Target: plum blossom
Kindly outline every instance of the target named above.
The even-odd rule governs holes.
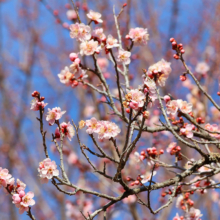
[[[127,204],[131,204],[136,202],[136,200],[137,200],[135,195],[131,195],[127,197],[122,200],[123,203]]]
[[[26,186],[25,182],[24,184],[20,179],[17,179],[16,184],[17,182],[17,188],[25,190]]]
[[[191,111],[192,113],[192,104],[190,103],[188,103],[185,101],[178,99],[177,101],[179,109],[180,109],[180,111],[186,114],[190,113]]]
[[[52,109],[48,108],[48,112],[47,115],[46,120],[49,121],[49,125],[53,125],[57,119],[58,121],[66,111],[61,111],[61,108],[60,107],[56,107]]]
[[[44,107],[49,103],[45,103],[42,101],[38,101],[40,100],[36,97],[32,100],[31,105],[31,106],[30,110],[35,111],[41,110],[40,109],[40,108],[44,109]]]
[[[76,58],[72,64],[69,66],[71,67],[69,67],[71,72],[75,74],[79,72],[81,69],[79,65],[81,61],[80,60],[79,58]]]
[[[33,201],[34,194],[33,192],[29,192],[21,198],[21,202],[19,203],[14,203],[14,202],[18,201],[18,197],[19,196],[15,195],[13,202],[16,206],[18,209],[19,207],[19,214],[23,214],[25,210],[26,211],[30,210],[29,209],[29,206],[33,206],[35,203],[34,199]]]
[[[65,84],[65,85],[69,86],[70,84],[71,79],[74,78],[74,74],[72,74],[67,66],[62,70],[61,71],[58,75],[59,78],[61,83]]]
[[[109,63],[108,59],[104,58],[99,58],[98,57],[97,62],[102,71],[106,71],[107,67],[108,67]]]
[[[142,92],[137,89],[132,89],[134,90],[130,90],[128,94],[126,95],[130,97],[130,101],[129,105],[132,109],[137,110],[142,107],[144,106],[144,102],[145,96]]]
[[[103,32],[103,28],[98,28],[94,30],[93,31],[93,36],[98,38],[102,41],[104,41],[106,38],[105,34]]]
[[[20,198],[19,194],[13,194],[12,199],[13,200],[12,203],[15,204],[19,204],[21,201],[21,196]]]
[[[156,89],[156,85],[154,81],[149,77],[147,76],[144,81],[145,89],[144,87],[144,91],[145,95],[147,92],[149,96],[153,102],[157,99]]]
[[[127,51],[126,51],[123,49],[119,49],[118,55],[117,59],[118,57],[117,61],[120,62],[124,63],[126,65],[130,64],[131,60],[130,61],[131,52]]]
[[[217,124],[213,124],[213,125],[210,124],[206,124],[205,127],[206,130],[213,132],[220,132],[220,130]],[[220,134],[216,133],[209,133],[210,136],[220,139]]]
[[[50,179],[54,176],[58,176],[59,174],[59,169],[58,171],[57,166],[55,162],[56,161],[51,161],[51,159],[49,158],[47,158],[45,159],[39,163],[39,169],[38,167],[39,176],[43,179],[44,179],[45,182],[48,182],[48,179]]]
[[[119,47],[118,40],[113,37],[112,35],[108,35],[106,42],[106,48],[109,49],[115,47]]]
[[[101,125],[100,124],[97,120],[97,119],[93,117],[94,118],[89,119],[91,120],[86,120],[86,126],[88,127],[86,131],[88,134],[91,134],[95,132],[96,133],[98,133]]]
[[[76,153],[72,151],[69,155],[67,159],[67,161],[68,163],[73,165],[77,163],[78,161],[78,157]]]
[[[191,207],[189,211],[189,212],[186,213],[185,218],[187,220],[200,220],[200,217],[204,215],[201,214],[201,211],[198,209],[194,209],[196,208]]]
[[[198,73],[202,74],[206,74],[210,69],[209,65],[205,62],[199,62],[196,66],[195,71]]]
[[[68,20],[73,20],[77,18],[77,14],[76,14],[75,10],[71,9],[66,12],[66,17],[67,15]]]
[[[188,138],[192,138],[193,136],[193,132],[192,131],[194,127],[194,125],[188,124],[187,124],[185,128],[181,128],[180,131],[180,133],[184,135]]]
[[[83,57],[83,55],[88,55],[86,56],[93,55],[96,51],[96,53],[100,53],[99,52],[101,48],[98,44],[98,42],[93,40],[92,38],[92,40],[83,42],[80,45],[80,53]]]
[[[149,40],[149,35],[147,29],[142,28],[138,27],[136,28],[134,28],[130,29],[129,34],[125,37],[131,39],[133,42],[146,45],[148,40]]]
[[[120,132],[121,131],[120,129],[115,123],[107,121],[100,121],[100,126],[98,134],[98,138],[101,139],[108,139],[116,137]]]
[[[103,139],[108,139],[116,137],[120,132],[121,131],[120,129],[115,123],[107,121],[97,121],[94,117],[89,120],[86,120],[86,126],[88,127],[86,131],[89,134],[97,133],[98,134],[98,138],[102,140]]]
[[[144,160],[145,158],[146,157],[141,155],[137,152],[134,152],[134,160],[138,163]]]
[[[178,104],[177,100],[172,100],[168,102],[167,102],[166,106],[167,114],[170,114],[175,115],[178,109]]]
[[[63,134],[68,137],[68,138],[71,142],[72,137],[75,135],[75,131],[73,127],[70,123],[71,122],[65,123],[67,122],[64,122],[60,124],[60,128]],[[57,127],[55,133],[56,138],[60,138],[60,134],[59,127]]]
[[[165,83],[171,71],[172,70],[170,66],[172,64],[168,62],[163,59],[161,60],[149,67],[148,72],[147,70],[147,74],[150,78],[154,78],[154,75],[157,74],[158,78],[157,76],[157,81],[160,86],[165,86]]]
[[[2,167],[0,167],[0,189],[1,187],[1,186],[6,187],[8,183],[8,182],[11,178],[12,176],[7,169],[2,169]]]
[[[155,171],[153,171],[153,175],[152,176],[152,172],[147,171],[144,175],[141,176],[142,180],[141,179],[141,183],[145,183],[149,181],[150,181],[151,177],[156,175],[157,172]]]
[[[96,24],[104,22],[103,21],[101,18],[102,15],[100,13],[96,12],[95,12],[92,10],[91,9],[87,15],[87,17],[96,23]]]
[[[28,192],[27,194],[22,197],[22,200],[20,204],[25,207],[32,206],[35,204],[35,201],[33,200],[34,194],[33,192]]]
[[[76,24],[71,24],[70,27],[70,36],[71,38],[75,38],[80,41],[85,41],[90,40],[91,36],[91,30],[90,26],[86,25],[82,23],[78,24],[80,23],[74,23]]]

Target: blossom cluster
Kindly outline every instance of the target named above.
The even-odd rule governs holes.
[[[193,207],[194,203],[190,198],[189,200],[190,192],[189,194],[188,192],[183,195],[181,195],[177,198],[176,205],[177,208],[180,208],[185,211],[185,215],[184,217],[182,216],[180,217],[177,213],[176,216],[172,219],[175,220],[200,220],[200,218],[202,215],[200,210]]]
[[[97,121],[97,119],[93,117],[89,120],[86,120],[85,124],[87,127],[86,133],[87,132],[89,134],[97,133],[98,134],[98,138],[102,140],[103,139],[108,139],[116,137],[120,132],[121,131],[120,129],[115,123],[107,121]]]
[[[70,59],[74,62],[68,67],[66,66],[58,75],[59,78],[61,83],[65,84],[66,86],[70,86],[73,88],[77,87],[79,83],[79,82],[83,82],[83,79],[87,78],[89,76],[85,73],[87,72],[81,68],[80,64],[81,60],[78,58],[78,54],[72,53],[70,55]],[[76,75],[77,74],[80,76],[76,77]]]
[[[55,162],[56,161],[51,161],[51,159],[49,158],[47,158],[45,159],[39,163],[38,171],[39,173],[40,178],[42,178],[42,182],[45,183],[47,183],[52,177],[60,175],[59,174],[59,169],[58,171],[57,166]]]
[[[34,199],[33,201],[34,193],[32,192],[25,193],[26,184],[25,184],[21,181],[18,178],[15,184],[15,178],[12,178],[12,176],[7,169],[2,169],[4,168],[0,167],[0,188],[3,187],[7,190],[6,191],[12,195],[12,203],[15,204],[16,207],[19,208],[19,213],[21,214],[24,212],[29,210],[29,206],[33,206],[35,203]]]
[[[144,106],[144,103],[145,97],[144,93],[137,89],[131,89],[133,90],[129,90],[129,91],[125,96],[126,101],[123,102],[123,105],[127,108],[128,106],[133,109],[136,110],[138,110]]]
[[[182,160],[182,157],[180,151],[181,151],[181,147],[176,145],[178,144],[174,142],[173,142],[169,144],[166,151],[169,153],[171,154],[169,155],[173,155],[177,156],[178,161],[179,160]]]
[[[45,103],[43,102],[44,98],[45,97],[40,97],[39,94],[40,96],[39,92],[35,91],[32,93],[32,97],[34,97],[34,98],[31,103],[31,108],[29,108],[33,111],[37,111],[41,109],[45,109],[43,108],[49,103]]]
[[[156,79],[155,81],[161,86],[165,86],[165,83],[172,69],[171,70],[171,66],[170,68],[171,63],[168,62],[163,59],[161,60],[149,67],[147,71],[146,70],[146,75],[144,77],[148,76],[149,77],[152,79]]]
[[[127,34],[126,37],[127,39],[131,39],[134,42],[139,44],[143,44],[146,45],[148,40],[149,40],[149,37],[148,30],[143,28],[138,27],[130,29],[128,36]]]
[[[87,55],[85,56],[90,56],[95,54],[99,54],[102,49],[104,49],[107,55],[111,49],[115,47],[120,47],[118,40],[111,35],[106,36],[102,28],[96,28],[92,31],[90,26],[83,23],[75,23],[70,25],[70,37],[75,39],[80,42],[80,50],[79,54],[82,56]],[[68,67],[66,66],[58,75],[60,82],[68,86],[74,87],[78,86],[79,82],[83,82],[83,79],[87,77],[86,72],[84,69],[80,59],[76,53],[70,53],[70,59],[73,63]],[[126,37],[127,39],[131,39],[133,42],[146,45],[149,38],[149,35],[146,29],[138,27],[130,29],[129,33]],[[131,53],[130,51],[119,48],[117,58],[117,62],[127,65],[131,62]],[[90,10],[87,17],[96,24],[103,23],[103,21],[101,18],[102,15],[100,13]],[[77,73],[80,77],[75,77]],[[74,19],[77,17],[74,13]]]
[[[217,133],[220,133],[220,129],[218,125],[216,124],[210,125],[212,124],[206,124],[205,127],[205,129],[212,132],[217,132],[215,133],[209,133],[209,135],[218,139],[220,139],[220,134]]]
[[[192,112],[192,105],[191,103],[187,103],[187,102],[180,99],[176,100],[171,100],[166,103],[167,114],[170,114],[175,115],[177,113],[178,109],[183,113],[186,114],[188,114]]]

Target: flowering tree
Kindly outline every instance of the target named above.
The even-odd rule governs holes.
[[[69,65],[64,67],[57,76],[62,87],[68,90],[76,89],[90,93],[86,95],[70,95],[69,101],[78,97],[83,99],[86,112],[79,118],[73,120],[69,117],[63,118],[70,113],[65,106],[59,107],[52,105],[47,96],[38,89],[32,93],[32,100],[30,110],[38,112],[37,119],[42,141],[40,151],[44,154],[36,167],[40,181],[53,187],[53,194],[75,197],[74,201],[66,200],[67,217],[71,219],[113,219],[122,218],[121,214],[124,205],[130,208],[128,216],[134,219],[147,219],[146,214],[150,212],[153,216],[159,213],[162,220],[164,211],[170,208],[175,200],[178,214],[172,213],[172,219],[199,220],[206,210],[200,209],[197,197],[204,198],[209,191],[217,200],[218,196],[215,190],[219,188],[218,175],[220,171],[219,164],[220,156],[218,152],[219,145],[220,129],[215,122],[217,118],[211,118],[204,106],[211,104],[213,113],[220,111],[220,106],[216,103],[217,96],[211,95],[203,82],[210,70],[210,66],[205,62],[198,62],[194,73],[188,65],[185,56],[187,49],[174,38],[170,38],[170,47],[174,52],[173,58],[183,67],[180,71],[179,91],[183,93],[186,86],[191,92],[190,97],[185,97],[172,90],[168,92],[166,88],[170,83],[172,72],[171,63],[163,59],[137,69],[132,66],[141,56],[137,51],[150,45],[151,38],[146,27],[134,27],[122,32],[120,22],[124,11],[128,5],[124,4],[120,7],[120,11],[116,14],[114,5],[112,16],[116,32],[107,30],[104,25],[105,21],[100,13],[89,9],[87,5],[83,5],[87,21],[79,12],[79,5],[73,4],[74,8],[69,8],[67,15],[73,24],[63,23],[63,27],[69,30],[69,36],[80,46],[69,54]],[[11,195],[11,201],[18,209],[20,214],[26,212],[30,219],[37,219],[37,210],[31,207],[35,205],[34,194],[34,189],[26,190],[26,184],[19,179],[15,180],[6,168],[0,168],[0,185],[6,193]],[[142,75],[138,86],[132,78],[131,71],[135,72],[137,76]],[[61,22],[58,11],[52,11],[59,24]],[[28,76],[32,64],[22,68]],[[108,65],[112,65],[111,72],[108,72]],[[48,145],[49,140],[53,142],[52,148]],[[89,103],[90,94],[94,100]],[[75,141],[72,148],[71,141]],[[209,100],[208,104],[203,99]]]

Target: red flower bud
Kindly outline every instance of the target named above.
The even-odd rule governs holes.
[[[126,112],[129,113],[130,113],[130,109],[128,108],[126,108]]]
[[[55,16],[58,16],[59,13],[58,10],[54,10],[53,13]]]

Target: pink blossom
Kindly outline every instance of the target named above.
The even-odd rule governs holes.
[[[68,138],[71,142],[72,137],[75,135],[75,131],[73,127],[70,122],[66,123],[64,122],[60,124],[60,127],[63,134],[68,137]],[[59,138],[60,136],[59,127],[57,127],[55,132],[56,136],[57,137]]]
[[[145,183],[149,181],[150,181],[150,180],[152,176],[152,172],[147,171],[144,176],[143,174],[141,177],[142,178],[141,183]],[[153,171],[153,176],[155,176],[157,172],[155,171]]]
[[[172,101],[167,102],[166,106],[167,114],[170,114],[175,115],[178,109],[178,102],[176,100],[172,100]]]
[[[131,52],[127,51],[126,51],[123,49],[119,49],[118,57],[116,58],[118,58],[117,61],[120,62],[124,63],[126,65],[130,64],[131,60],[130,61]]]
[[[91,30],[90,26],[86,25],[82,23],[78,24],[80,23],[74,23],[76,24],[71,24],[70,27],[70,36],[71,38],[75,38],[80,41],[83,41],[90,40],[91,36]]]
[[[133,159],[138,163],[144,160],[145,158],[145,157],[141,155],[137,152],[135,152],[134,155]]]
[[[33,192],[29,192],[24,196],[23,195],[22,200],[20,204],[25,207],[32,206],[35,204],[35,201],[33,200],[34,194]]]
[[[100,53],[99,52],[101,48],[98,44],[98,42],[93,40],[92,38],[92,40],[83,42],[80,45],[80,54],[83,55],[88,55],[86,56],[93,55],[96,51],[96,53]]]
[[[123,202],[123,203],[127,204],[131,204],[136,202],[136,196],[135,195],[131,195],[127,197],[122,200]]]
[[[77,163],[78,159],[78,156],[73,152],[71,152],[68,157],[67,159],[68,163],[73,165]]]
[[[62,70],[61,71],[58,75],[59,78],[61,83],[62,83],[68,86],[70,85],[70,81],[74,76],[74,74],[72,74],[67,66]]]
[[[40,108],[44,109],[44,107],[49,103],[44,103],[43,101],[39,101],[39,99],[35,97],[32,101],[31,103],[31,107],[30,110],[35,111],[41,110],[40,109]]]
[[[52,109],[48,108],[48,112],[47,115],[46,120],[50,122],[48,123],[51,125],[53,125],[57,119],[58,121],[66,111],[61,111],[61,108],[60,107],[56,107]]]
[[[27,194],[23,196],[20,203],[15,203],[15,201],[18,201],[18,198],[16,194],[14,195],[16,195],[13,202],[16,206],[18,209],[19,207],[19,214],[23,214],[24,212],[29,210],[29,206],[33,206],[35,203],[34,199],[33,201],[34,193],[32,192],[28,192]]]
[[[129,32],[129,33],[126,37],[126,38],[130,38],[133,42],[146,45],[148,40],[149,40],[149,35],[147,29],[142,28],[138,27],[136,28],[133,29],[133,27]]]
[[[196,208],[191,207],[189,211],[190,212],[187,212],[185,216],[186,220],[199,220],[201,216],[204,216],[200,213],[202,212],[198,209],[194,209]]]
[[[86,126],[88,127],[86,131],[88,134],[91,134],[95,132],[96,133],[98,133],[101,126],[101,124],[95,119],[97,118],[92,117],[94,118],[89,119],[91,120],[86,120]]]
[[[144,106],[145,95],[140,91],[137,89],[132,89],[134,90],[130,90],[128,94],[129,94],[130,97],[131,95],[130,107],[135,110],[137,110],[142,107]]]
[[[214,125],[206,124],[205,127],[205,129],[209,131],[213,132],[217,131],[215,132],[220,132],[220,130],[218,126],[219,125],[213,124]],[[209,133],[210,136],[220,139],[220,134],[216,133]]]
[[[158,78],[157,81],[160,86],[165,86],[165,83],[171,71],[171,66],[170,68],[171,63],[168,62],[163,59],[161,60],[149,67],[148,72],[147,70],[147,75],[152,78],[154,74],[158,74]]]
[[[76,14],[75,10],[70,9],[70,11],[69,9],[66,13],[66,15],[69,20],[73,20],[77,18],[77,14]]]
[[[58,176],[59,174],[59,169],[58,171],[57,166],[55,162],[56,161],[51,161],[51,159],[49,158],[47,158],[45,159],[39,163],[39,169],[38,167],[39,176],[47,181],[49,180],[47,179],[51,179],[54,176]]]
[[[94,113],[95,109],[94,106],[88,106],[90,105],[86,106],[83,112],[86,118],[87,117],[91,117]]]
[[[182,202],[184,198],[183,195],[179,195],[176,201],[176,206],[177,208],[181,208],[182,206]]]
[[[87,15],[87,17],[96,23],[96,24],[104,22],[103,21],[101,18],[102,15],[100,13],[96,12],[95,12],[92,10],[91,9]]]
[[[93,36],[98,38],[102,41],[104,41],[106,38],[105,34],[103,32],[103,28],[98,28],[94,30],[93,31]]]
[[[188,138],[192,138],[193,136],[193,132],[192,131],[194,127],[194,125],[188,124],[187,124],[185,128],[181,128],[180,131],[180,133],[184,135]]]
[[[202,74],[206,74],[210,69],[209,65],[205,62],[199,62],[196,66],[195,71],[198,73]]]
[[[102,71],[106,71],[107,67],[108,67],[109,63],[108,59],[104,58],[99,58],[98,57],[97,62]]]
[[[115,47],[119,47],[118,40],[113,37],[112,35],[108,35],[106,42],[106,48],[109,49]]]
[[[17,179],[17,187],[21,190],[25,190],[26,186],[26,184],[21,181],[22,180]]]
[[[144,81],[145,89],[144,87],[144,91],[145,95],[147,92],[149,96],[153,102],[157,99],[156,89],[156,85],[154,81],[155,80],[153,80],[149,77],[147,76]]]
[[[21,201],[21,196],[20,198],[19,194],[13,194],[12,199],[13,200],[12,203],[15,204],[19,204]]]
[[[164,100],[166,103],[170,101],[171,100],[170,96],[166,95],[164,96]]]
[[[185,102],[187,101],[183,101],[179,99],[177,101],[179,109],[184,113],[187,114],[191,112],[192,112],[192,104],[190,103]]]
[[[70,59],[73,63],[78,57],[78,53],[70,53],[69,56]]]
[[[116,137],[120,132],[121,131],[120,129],[115,123],[107,121],[100,121],[102,122],[98,122],[100,123],[100,127],[98,133],[98,138],[101,139],[108,139]]]
[[[80,65],[79,67],[80,62],[81,62],[79,58],[76,58],[72,64],[70,66],[71,73],[74,73],[75,74],[79,72],[80,69],[81,71]]]
[[[0,167],[0,189],[1,187],[1,186],[6,187],[8,183],[8,182],[11,178],[12,176],[7,169],[2,169],[2,167]]]

